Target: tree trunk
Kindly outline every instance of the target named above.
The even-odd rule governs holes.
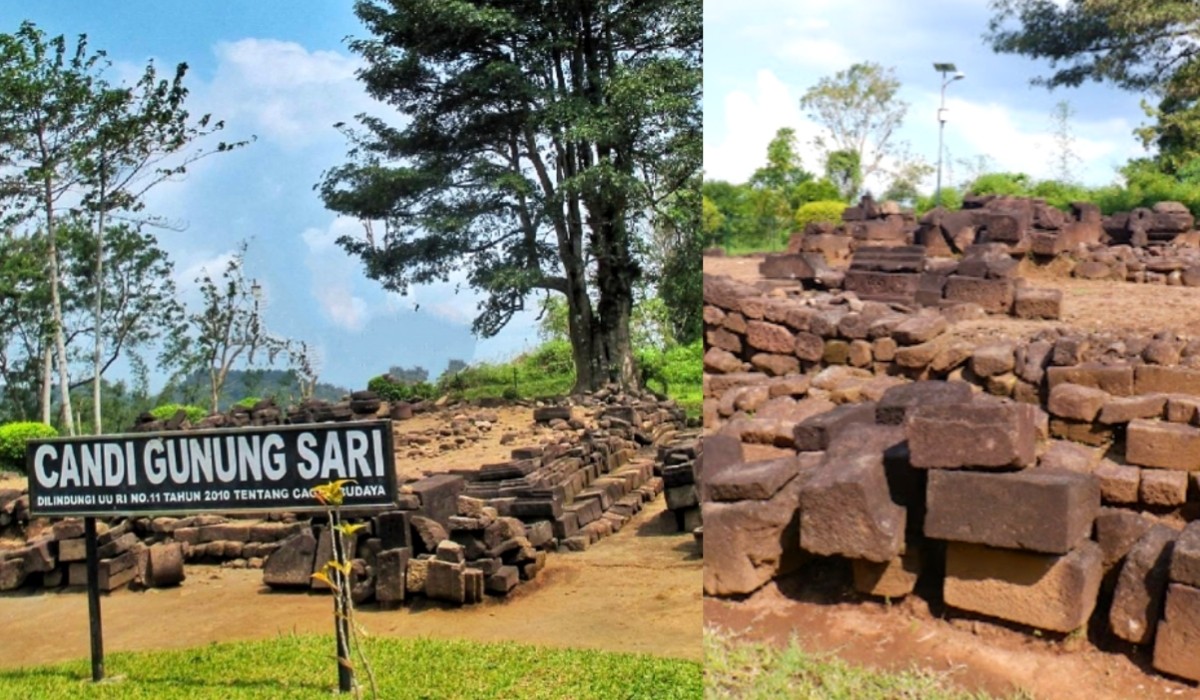
[[[44,349],[43,356],[42,374],[40,392],[40,418],[42,423],[49,425],[51,421],[52,385],[53,361],[51,345],[47,344]]]
[[[97,249],[94,270],[96,282],[94,312],[94,323],[95,329],[93,355],[93,410],[94,434],[98,435],[102,434],[101,403],[101,379],[103,343],[101,318],[102,314],[103,284],[104,238],[105,206],[104,187],[102,183],[101,190],[101,200],[97,226]]]

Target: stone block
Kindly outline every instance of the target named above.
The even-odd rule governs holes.
[[[516,566],[505,565],[499,567],[496,572],[488,576],[486,580],[485,588],[487,592],[499,595],[506,595],[514,589],[518,584],[520,580],[520,573]]]
[[[1076,442],[1095,447],[1107,445],[1115,439],[1115,431],[1113,426],[1085,421],[1073,420],[1055,417],[1049,420],[1049,434],[1054,437]]]
[[[1110,395],[1099,389],[1068,383],[1060,383],[1049,392],[1048,409],[1051,414],[1063,418],[1081,421],[1094,421],[1104,404],[1110,400]]]
[[[891,598],[899,598],[912,593],[921,570],[922,559],[920,549],[911,547],[905,553],[893,558],[887,562],[879,563],[861,559],[852,559],[852,571],[855,590],[862,594]]]
[[[795,339],[792,331],[784,326],[763,321],[750,321],[747,325],[746,343],[753,348],[767,353],[784,354],[793,354],[795,346]]]
[[[743,595],[752,592],[775,577],[795,570],[804,560],[799,546],[798,479],[794,480],[767,501],[745,501],[702,504],[701,509],[705,533],[703,544],[704,554],[703,583],[705,594],[720,596]]]
[[[966,382],[918,381],[888,389],[880,399],[876,406],[875,419],[877,423],[891,425],[902,425],[909,411],[917,406],[962,404],[971,401],[972,393],[970,385]]]
[[[1107,571],[1121,561],[1138,540],[1157,523],[1151,516],[1120,508],[1102,507],[1096,519],[1096,540],[1102,549],[1104,569]]]
[[[1195,653],[1200,646],[1200,589],[1187,585],[1172,582],[1168,587],[1163,620],[1158,623],[1152,663],[1155,669],[1194,681],[1200,681],[1200,654]]]
[[[1189,478],[1188,472],[1174,470],[1152,469],[1143,469],[1140,476],[1139,491],[1139,500],[1144,504],[1149,506],[1170,507],[1180,506],[1186,502]]]
[[[1074,472],[1037,469],[1011,473],[992,473],[934,470],[928,476],[924,533],[927,537],[1053,554],[1065,554],[1089,536],[1100,505],[1100,488],[1094,477]]]
[[[798,457],[790,456],[777,459],[746,463],[721,470],[707,479],[706,490],[712,501],[769,500],[799,473],[800,463]]]
[[[1051,390],[1061,383],[1070,383],[1102,390],[1113,396],[1130,396],[1134,394],[1134,371],[1131,365],[1114,365],[1082,364],[1068,367],[1060,366],[1046,368],[1045,372],[1048,385]],[[1150,393],[1139,391],[1135,393]]]
[[[1139,468],[1116,463],[1104,458],[1097,467],[1094,473],[1100,484],[1102,499],[1105,503],[1110,503],[1122,505],[1129,505],[1138,503],[1141,472]]]
[[[450,516],[457,515],[457,496],[461,494],[465,488],[465,481],[462,476],[449,474],[439,474],[420,479],[407,485],[413,494],[418,496],[421,506],[420,510],[423,515],[439,522],[446,522]]]
[[[305,530],[284,541],[280,546],[266,558],[263,568],[263,581],[266,585],[274,587],[309,587],[317,548],[317,541],[311,530]]]
[[[944,296],[947,301],[956,302],[968,302],[977,304],[990,313],[1008,314],[1014,305],[1015,285],[1013,279],[983,279],[959,276],[952,276],[947,279]]]
[[[1044,288],[1020,287],[1015,290],[1012,315],[1018,318],[1027,319],[1057,320],[1061,318],[1062,300],[1062,290]]]
[[[1095,450],[1071,441],[1059,440],[1054,440],[1051,444],[1040,456],[1038,462],[1038,469],[1062,470],[1088,474],[1094,473],[1097,461]]]
[[[1147,531],[1130,549],[1121,568],[1109,614],[1110,627],[1117,637],[1136,644],[1147,644],[1153,640],[1168,582],[1169,565],[1174,544],[1179,535],[1177,531],[1162,525],[1156,525]]]
[[[1182,367],[1170,367],[1155,365],[1145,364],[1136,366],[1134,373],[1135,393],[1140,394],[1163,393],[1185,394],[1193,396],[1200,396],[1200,370],[1191,369]]]
[[[986,378],[1012,372],[1015,368],[1015,346],[1011,343],[993,343],[975,348],[971,358],[970,367],[973,373],[980,377]]]
[[[181,543],[168,542],[151,545],[147,551],[148,565],[144,582],[147,586],[159,588],[177,585],[185,580],[183,549]]]
[[[768,254],[759,266],[759,271],[761,276],[768,279],[787,279],[804,281],[815,279],[816,273],[805,254]]]
[[[795,425],[793,434],[795,449],[799,451],[818,451],[825,450],[836,435],[857,425],[874,423],[876,405],[872,402],[857,404],[844,404],[830,411],[810,417]]]
[[[424,594],[426,589],[426,584],[428,576],[429,565],[432,560],[427,558],[410,558],[408,564],[405,574],[405,585],[407,594]]]
[[[912,300],[916,295],[921,275],[914,273],[891,273],[853,270],[846,271],[843,281],[843,289],[854,292],[861,300],[897,301],[904,299]]]
[[[1170,566],[1170,580],[1196,587],[1200,587],[1200,521],[1192,521],[1183,530],[1176,543]]]
[[[1141,466],[1193,471],[1200,470],[1200,428],[1172,423],[1139,419],[1129,422],[1126,434],[1126,459],[1129,463]]]
[[[1034,464],[1036,457],[1037,425],[1038,408],[1029,404],[974,401],[970,404],[921,406],[911,410],[905,424],[912,466],[920,468],[952,468],[967,467],[990,468],[1029,467]]]
[[[1097,420],[1105,424],[1124,424],[1136,419],[1158,418],[1163,416],[1168,397],[1162,394],[1149,394],[1129,397],[1112,397],[1102,407]]]
[[[800,544],[805,551],[820,555],[838,555],[885,563],[899,554],[903,545],[906,520],[906,509],[892,502],[882,453],[865,449],[857,454],[840,455],[836,461],[828,460],[803,482],[800,492]]]
[[[383,606],[404,602],[407,586],[407,570],[411,552],[409,548],[401,547],[383,550],[377,555],[376,572],[376,598]]]
[[[431,599],[453,603],[461,605],[466,602],[466,585],[464,579],[464,564],[441,561],[434,558],[428,561],[424,594]]]
[[[897,324],[892,330],[891,336],[899,345],[916,345],[928,342],[943,334],[948,329],[948,322],[941,313],[933,312],[923,312],[911,316]]]
[[[1065,556],[991,548],[983,545],[955,542],[947,543],[944,601],[951,606],[1042,629],[1066,633],[1085,625],[1095,605],[1102,577],[1102,554],[1097,543],[1087,540]]]

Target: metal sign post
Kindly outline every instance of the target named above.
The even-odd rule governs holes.
[[[88,609],[89,613],[90,639],[92,670],[92,678],[94,682],[102,681],[105,675],[98,572],[99,566],[96,518],[87,516],[84,520],[85,528],[85,535]]]

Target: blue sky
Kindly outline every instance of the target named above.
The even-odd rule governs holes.
[[[911,105],[899,137],[932,164],[937,160],[937,113],[941,78],[931,64],[952,61],[967,77],[948,86],[945,136],[948,155],[944,181],[953,185],[968,177],[971,170],[957,161],[986,158],[990,170],[1021,171],[1036,177],[1050,177],[1053,146],[1051,115],[1057,102],[1066,100],[1075,114],[1070,124],[1075,139],[1074,149],[1082,160],[1075,179],[1091,186],[1115,181],[1117,167],[1144,151],[1131,131],[1146,120],[1139,106],[1140,96],[1096,84],[1052,92],[1029,84],[1030,77],[1047,72],[1047,65],[1023,57],[995,54],[983,39],[991,13],[987,0],[926,0],[917,3],[894,0],[705,0],[705,177],[742,182],[765,160],[766,145],[779,127],[796,128],[809,171],[821,172],[823,164],[810,144],[820,129],[801,112],[798,101],[809,87],[858,61],[872,61],[895,69],[902,86],[898,97]],[[878,192],[882,183],[866,183]]]
[[[359,60],[345,47],[344,38],[366,34],[353,14],[351,0],[152,2],[148,0],[40,0],[35,3],[0,3],[0,32],[13,32],[26,18],[50,35],[88,35],[90,49],[106,51],[112,63],[109,79],[135,78],[152,58],[165,74],[180,62],[188,63],[189,109],[193,115],[208,113],[226,122],[225,140],[257,136],[255,143],[235,153],[211,157],[196,164],[184,180],[162,184],[150,194],[147,211],[187,225],[183,231],[159,231],[159,244],[171,254],[185,301],[195,297],[192,281],[204,268],[217,275],[240,240],[248,240],[247,275],[259,279],[267,296],[266,325],[276,333],[315,344],[323,357],[321,379],[351,388],[364,388],[368,379],[394,365],[421,365],[437,376],[450,358],[471,361],[504,359],[537,343],[533,312],[520,315],[496,339],[478,340],[469,332],[477,300],[467,291],[455,294],[456,280],[419,288],[406,297],[390,294],[362,274],[361,265],[332,242],[342,233],[361,234],[361,225],[326,211],[313,189],[323,171],[344,162],[347,145],[332,125],[365,111],[383,115],[396,114],[368,98],[353,75]]]

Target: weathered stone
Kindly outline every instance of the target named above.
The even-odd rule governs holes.
[[[712,501],[769,500],[799,473],[800,463],[798,457],[784,457],[779,459],[746,463],[729,467],[709,475],[706,479],[705,489]]]
[[[1100,546],[1103,554],[1103,564],[1106,571],[1123,559],[1138,540],[1157,523],[1153,518],[1144,514],[1120,508],[1102,507],[1096,519],[1096,540]]]
[[[756,353],[751,358],[751,363],[755,368],[759,369],[772,376],[781,376],[798,373],[800,369],[800,363],[796,356],[765,353]]]
[[[947,336],[940,336],[930,341],[916,345],[899,347],[896,352],[895,363],[901,367],[916,370],[922,369],[930,365],[947,344]]]
[[[797,451],[821,451],[827,448],[832,438],[842,431],[856,425],[874,423],[876,404],[868,402],[860,404],[845,404],[825,413],[813,416],[795,425],[794,432],[794,443]]]
[[[1143,469],[1141,474],[1139,488],[1139,500],[1146,505],[1153,506],[1173,507],[1181,505],[1186,502],[1189,478],[1189,474],[1183,471],[1156,469]]]
[[[1063,470],[1087,474],[1094,473],[1097,461],[1096,451],[1088,447],[1069,441],[1055,440],[1038,459],[1038,468],[1045,469]]]
[[[407,571],[411,550],[405,547],[382,550],[377,556],[375,593],[377,600],[384,605],[395,604],[404,601],[407,587]]]
[[[713,328],[705,331],[705,344],[710,347],[720,348],[731,353],[738,354],[742,352],[743,348],[742,337],[724,328]]]
[[[879,424],[902,425],[909,411],[918,406],[935,405],[949,405],[967,403],[973,398],[970,385],[965,382],[917,381],[888,389],[880,399],[876,407],[875,420]]]
[[[410,518],[411,525],[417,536],[412,543],[419,553],[433,553],[437,551],[438,544],[444,540],[449,539],[449,534],[441,524],[431,518],[415,515]]]
[[[180,543],[168,542],[157,543],[149,547],[147,551],[148,561],[145,584],[152,587],[166,587],[181,584],[185,579],[183,548]]]
[[[813,333],[805,332],[799,332],[795,334],[792,351],[799,359],[810,362],[816,362],[821,360],[825,352],[825,342],[822,337]]]
[[[1134,370],[1134,383],[1137,394],[1166,393],[1186,394],[1193,396],[1200,396],[1200,370],[1190,369],[1182,367],[1169,367],[1154,365],[1138,365]]]
[[[1036,456],[1037,424],[1037,408],[1028,404],[1010,403],[989,403],[977,401],[968,404],[920,406],[910,411],[905,423],[912,465],[921,468],[953,468],[966,467],[997,468],[1033,466]]]
[[[1038,469],[1012,473],[991,473],[933,470],[928,477],[924,533],[927,537],[1063,555],[1090,535],[1095,517],[1100,507],[1100,490],[1096,480],[1090,476],[1072,472]]]
[[[843,340],[832,339],[826,341],[824,351],[821,360],[825,365],[845,365],[849,363],[849,344]]]
[[[1103,502],[1126,505],[1137,503],[1139,498],[1139,489],[1141,470],[1136,467],[1118,464],[1107,459],[1103,459],[1097,467],[1094,473],[1099,481]]]
[[[1072,441],[1092,446],[1103,446],[1112,442],[1115,436],[1114,427],[1089,421],[1074,420],[1055,417],[1049,420],[1049,434],[1054,437]]]
[[[1193,521],[1185,527],[1176,543],[1170,566],[1170,579],[1175,582],[1186,584],[1190,586],[1200,587],[1200,521]]]
[[[1163,619],[1158,624],[1152,664],[1155,669],[1195,681],[1200,681],[1200,656],[1195,652],[1200,645],[1200,589],[1178,583],[1171,583],[1168,588]]]
[[[1129,423],[1126,434],[1126,459],[1129,463],[1141,466],[1194,471],[1200,469],[1200,428],[1166,422],[1143,420],[1134,420]]]
[[[1188,396],[1172,396],[1167,397],[1164,415],[1167,421],[1175,423],[1195,423],[1197,417],[1200,413],[1200,398]]]
[[[840,455],[836,462],[828,460],[803,483],[800,493],[800,545],[806,551],[820,555],[838,555],[885,563],[899,554],[904,543],[905,509],[891,500],[882,454],[867,449],[857,454]]]
[[[968,302],[978,304],[990,313],[1008,314],[1014,305],[1015,286],[1013,279],[982,279],[959,276],[951,276],[947,280],[944,292],[944,299],[954,302]]]
[[[1015,290],[1012,312],[1013,316],[1023,319],[1034,319],[1055,320],[1061,318],[1062,296],[1061,290],[1053,289],[1026,287],[1020,287]]]
[[[464,579],[464,565],[460,563],[454,563],[433,559],[428,561],[424,591],[426,596],[431,599],[444,601],[462,605],[466,600],[466,587]]]
[[[705,353],[703,357],[704,372],[729,373],[738,372],[742,370],[744,366],[743,362],[730,352],[718,347],[710,347]]]
[[[891,336],[896,342],[902,345],[915,345],[925,343],[944,333],[948,327],[948,323],[942,314],[934,312],[925,312],[916,314],[901,322],[893,328]]]
[[[899,598],[912,593],[921,570],[922,561],[920,550],[916,548],[909,548],[905,553],[893,558],[887,562],[879,563],[861,559],[852,559],[852,570],[855,589],[860,593],[889,598]]]
[[[1015,364],[1015,372],[1023,381],[1033,384],[1040,384],[1045,376],[1047,366],[1053,346],[1047,341],[1035,341],[1025,345],[1019,346],[1016,351]]]
[[[704,551],[703,584],[705,593],[718,596],[743,595],[752,592],[777,576],[793,571],[804,561],[799,545],[799,515],[797,507],[800,479],[794,479],[767,501],[744,501],[721,503],[704,503],[701,507],[705,533],[703,543]]]
[[[1048,403],[1049,413],[1064,418],[1081,421],[1093,421],[1104,405],[1111,397],[1104,391],[1097,389],[1069,383],[1060,383],[1051,390]]]
[[[1118,397],[1110,398],[1102,407],[1097,420],[1105,424],[1116,424],[1127,423],[1138,418],[1155,418],[1163,416],[1168,397],[1161,394],[1150,394],[1130,397]]]
[[[972,354],[970,368],[977,376],[986,378],[1010,372],[1015,368],[1015,346],[1011,343],[995,343],[976,348]]]
[[[1051,631],[1070,632],[1083,626],[1094,608],[1102,577],[1102,555],[1097,543],[1086,540],[1065,556],[991,548],[983,545],[953,542],[947,544],[944,601],[951,606]]]
[[[1120,572],[1109,614],[1110,626],[1115,635],[1122,639],[1137,644],[1150,643],[1154,636],[1168,582],[1169,565],[1174,544],[1179,535],[1177,531],[1162,525],[1156,525],[1147,531],[1128,552]]]
[[[747,326],[746,342],[751,347],[768,353],[783,354],[790,354],[794,352],[794,337],[792,331],[784,326],[761,321],[750,321]]]
[[[317,541],[311,530],[305,530],[284,541],[280,546],[266,558],[263,568],[263,582],[268,586],[295,587],[310,587]]]
[[[1046,379],[1051,390],[1061,383],[1070,383],[1102,390],[1113,396],[1130,396],[1134,394],[1134,371],[1131,365],[1113,365],[1083,364],[1069,367],[1059,366],[1046,368]],[[1135,393],[1152,393],[1139,390]]]

